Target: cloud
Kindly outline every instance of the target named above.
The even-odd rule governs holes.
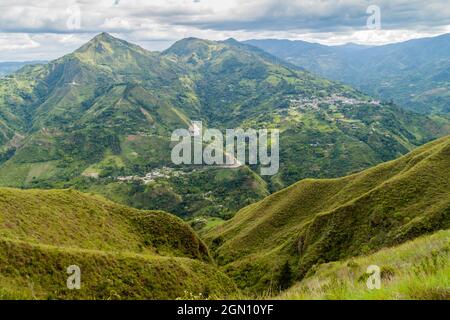
[[[38,34],[34,33],[30,34],[22,33],[0,33],[0,61],[18,61],[41,60],[48,60],[57,58],[80,47],[80,45],[89,40],[92,36],[85,34],[81,35],[73,34]]]
[[[0,48],[1,48],[5,51],[12,51],[24,49],[30,49],[39,47],[39,44],[30,37],[29,35],[25,34],[14,35],[6,34],[0,34]]]
[[[36,1],[14,0],[3,0],[0,4],[0,34],[12,42],[0,42],[1,60],[14,48],[20,57],[46,49],[49,57],[63,53],[100,32],[110,32],[151,49],[160,49],[181,38],[192,36],[216,40],[231,37],[242,40],[262,37],[300,39],[331,44],[337,44],[349,41],[374,44],[398,41],[421,36],[435,35],[449,31],[450,21],[450,7],[447,0],[430,0],[425,3],[418,0],[329,0],[325,1],[307,0],[137,0],[46,0]],[[381,30],[367,30],[366,23],[368,16],[365,9],[372,4],[379,6],[381,14]],[[68,34],[71,36],[72,45],[66,43]]]

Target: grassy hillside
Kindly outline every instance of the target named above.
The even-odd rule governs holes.
[[[185,258],[142,254],[136,254],[128,252],[113,252],[71,248],[65,248],[4,239],[0,239],[0,299],[165,299],[188,298],[190,294],[207,298],[227,297],[236,293],[236,287],[228,277],[217,270],[215,266],[198,260]],[[66,286],[67,277],[66,268],[71,265],[78,265],[81,270],[81,290],[69,290]]]
[[[0,297],[9,298],[19,297],[36,298],[94,298],[98,299],[111,298],[175,298],[183,296],[185,290],[198,294],[222,295],[234,291],[235,287],[229,279],[214,267],[207,248],[191,228],[178,218],[161,211],[143,211],[118,205],[97,196],[91,196],[72,190],[34,190],[0,189],[0,288]],[[67,277],[66,268],[73,264],[78,265],[82,272],[82,289],[78,291],[68,290],[65,285]]]
[[[398,244],[426,233],[450,227],[450,137],[446,137],[427,144],[400,158],[350,176],[337,179],[325,179],[321,180],[305,179],[291,186],[239,211],[234,218],[207,233],[206,237],[220,265],[243,287],[260,290],[278,286],[283,266],[287,264],[292,270],[295,279],[302,279],[315,264],[338,260],[372,252],[383,247]]]
[[[371,255],[358,257],[343,261],[327,263],[317,266],[310,271],[305,279],[277,297],[281,299],[340,299],[344,300],[353,299],[387,299],[391,300],[402,299],[450,299],[450,230],[436,232],[432,235],[421,237],[398,246],[381,250]],[[368,290],[366,283],[368,274],[366,273],[368,265],[378,265],[381,270],[381,288],[377,290]]]

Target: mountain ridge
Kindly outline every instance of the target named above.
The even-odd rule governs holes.
[[[450,126],[445,123],[404,111],[391,104],[374,103],[371,98],[348,86],[317,77],[299,68],[293,68],[259,49],[231,40],[217,42],[192,38],[181,40],[163,53],[151,52],[106,34],[101,34],[74,52],[44,65],[25,67],[0,83],[0,185],[24,188],[63,188],[74,187],[83,191],[100,193],[120,203],[146,209],[164,209],[185,217],[196,215],[229,217],[238,209],[298,180],[307,177],[334,177],[344,175],[396,157],[427,141],[450,132]],[[170,161],[170,133],[177,128],[188,128],[193,120],[203,121],[205,127],[215,127],[221,130],[238,127],[249,128],[278,128],[281,132],[281,170],[277,175],[263,180],[255,173],[259,169],[254,166],[231,169],[176,167]],[[170,167],[164,178],[143,185],[128,177],[143,177],[153,172],[167,171],[164,167]],[[233,190],[223,187],[222,181],[233,186]],[[189,186],[188,180],[195,181],[195,189]],[[236,203],[231,209],[227,209],[227,203]]]
[[[450,227],[449,180],[447,176],[450,147],[450,137],[448,136],[422,146],[400,158],[343,178],[318,180],[310,179],[302,180],[291,186],[271,195],[259,202],[242,209],[229,221],[208,232],[205,236],[217,260],[224,270],[237,281],[241,288],[247,287],[256,290],[261,290],[274,282],[284,263],[288,263],[292,266],[295,279],[302,279],[309,270],[316,264],[344,259],[374,251],[383,247],[395,245],[422,235]]]
[[[407,41],[377,46],[351,48],[343,46],[329,46],[301,41],[279,40],[249,40],[245,42],[256,46],[290,62],[322,76],[347,83],[367,93],[386,100],[392,100],[407,109],[428,114],[448,114],[449,89],[448,84],[448,76],[442,76],[442,72],[449,69],[450,58],[448,54],[450,47],[450,33],[434,37],[412,39]]]
[[[73,190],[21,190],[0,188],[0,294],[0,298],[51,299],[173,299],[186,297],[186,290],[197,295],[201,293],[208,297],[235,293],[236,289],[232,281],[216,269],[207,248],[190,227],[177,217],[161,211],[142,211],[116,204],[101,197],[84,194]],[[67,288],[67,267],[77,265],[81,272],[81,287],[78,291]]]

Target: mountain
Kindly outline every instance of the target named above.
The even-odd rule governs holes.
[[[424,113],[448,114],[449,110],[450,93],[450,34],[445,34],[440,36],[429,38],[416,39],[403,42],[379,46],[362,46],[356,45],[328,46],[300,41],[278,40],[252,40],[245,42],[262,49],[289,62],[302,67],[312,72],[327,78],[344,82],[380,99],[391,100],[405,108]]]
[[[226,295],[236,290],[232,281],[215,268],[205,245],[190,228],[178,218],[161,211],[141,211],[115,204],[100,197],[87,195],[73,190],[21,190],[0,188],[0,298],[57,299],[172,299],[185,296],[187,291],[197,295]],[[66,268],[75,264],[81,269],[81,290],[69,290],[66,286],[67,275]]]
[[[205,236],[217,261],[224,271],[236,280],[239,287],[259,292],[277,287],[285,264],[292,269],[293,279],[300,280],[318,264],[371,253],[387,246],[397,245],[425,234],[450,227],[450,135],[422,146],[402,157],[379,165],[356,174],[336,179],[305,179],[258,202],[242,209],[230,220],[208,232]]]
[[[47,63],[44,61],[28,61],[18,62],[10,61],[12,62],[5,61],[7,62],[0,62],[0,77],[2,77],[10,74],[18,70],[24,66],[27,65],[33,64],[38,64]]]
[[[248,169],[242,168],[230,173],[220,168],[201,170],[171,168],[166,176],[174,177],[175,182],[166,181],[145,185],[138,181],[119,182],[118,177],[143,177],[148,173],[163,170],[165,166],[173,166],[170,159],[171,144],[170,137],[173,130],[188,127],[192,119],[199,119],[199,104],[197,95],[192,88],[195,84],[188,76],[187,67],[173,56],[150,52],[107,34],[100,34],[75,52],[42,66],[25,67],[9,78],[0,80],[1,93],[0,110],[1,185],[16,187],[62,187],[75,186],[82,190],[100,192],[113,199],[138,207],[152,209],[166,209],[181,215],[187,215],[204,210],[211,212],[227,213],[234,208],[221,209],[226,202],[236,203],[236,209],[267,195],[265,183]],[[237,188],[235,196],[223,193],[218,187],[215,195],[204,196],[217,185],[234,177],[240,177],[231,184]],[[198,186],[189,185],[189,180],[199,180]],[[192,175],[192,179],[183,176]]]
[[[75,188],[82,191],[99,193],[115,201],[141,209],[163,209],[184,217],[199,215],[228,218],[241,208],[305,177],[335,177],[359,171],[378,163],[393,159],[426,142],[450,132],[448,122],[408,112],[390,103],[381,103],[346,85],[323,79],[279,59],[259,49],[232,39],[217,42],[191,38],[180,40],[164,52],[151,52],[103,32],[72,53],[43,65],[26,66],[10,76],[0,79],[0,186],[25,188]],[[230,128],[280,128],[280,171],[272,177],[260,177],[258,165],[229,168],[193,165],[175,166],[171,160],[171,133],[176,129],[189,127],[194,120],[203,121],[205,127],[223,130]]]

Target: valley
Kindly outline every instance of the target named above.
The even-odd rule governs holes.
[[[0,80],[0,186],[23,188],[75,188],[81,191],[98,193],[120,203],[142,209],[163,209],[187,218],[196,216],[230,218],[237,210],[303,178],[333,178],[360,171],[376,164],[393,159],[424,143],[450,132],[449,121],[411,113],[393,104],[380,102],[347,86],[317,77],[256,48],[231,39],[219,42],[192,38],[180,40],[163,52],[151,52],[103,32],[74,52],[47,64],[28,66]],[[260,176],[260,167],[246,163],[239,167],[209,168],[203,169],[185,165],[175,166],[170,159],[171,142],[170,135],[173,130],[190,127],[193,121],[202,121],[206,128],[275,128],[280,130],[280,171],[272,177]],[[165,169],[178,174],[161,174]]]
[[[450,157],[450,137],[445,137],[422,146],[400,158],[343,178],[333,179],[306,179],[244,208],[228,221],[217,221],[209,225],[202,234],[205,242],[181,219],[161,211],[144,211],[122,206],[94,194],[84,194],[74,190],[25,190],[0,188],[0,298],[5,299],[235,299],[263,298],[290,299],[448,299],[448,269],[450,213],[448,169]],[[372,264],[381,265],[383,290],[371,291],[365,289],[365,268]],[[80,290],[70,290],[65,287],[67,266],[76,264],[82,271]]]
[[[407,98],[405,77],[393,84],[401,94],[381,90],[374,79],[365,82],[345,68],[358,68],[360,47],[325,48],[309,44],[266,40],[240,42],[234,39],[216,41],[193,38],[180,39],[163,51],[151,51],[103,32],[71,53],[45,63],[29,64],[0,78],[0,299],[186,299],[449,299],[450,157],[450,120],[446,112],[445,74],[436,81],[441,89],[421,100]],[[233,161],[221,164],[175,163],[171,154],[177,142],[170,138],[178,128],[201,140],[201,152],[211,141],[202,137],[207,129],[217,129],[218,135],[237,128],[256,131],[279,130],[279,168],[274,175],[263,175],[261,162]],[[380,265],[382,289],[367,291],[368,265]],[[81,288],[72,291],[66,284],[70,265],[81,269]],[[392,44],[391,64],[398,57],[409,63],[410,54]],[[233,137],[233,148],[218,152],[222,159],[237,159]],[[370,59],[377,60],[386,48],[379,47]],[[440,49],[433,57],[442,57]]]

